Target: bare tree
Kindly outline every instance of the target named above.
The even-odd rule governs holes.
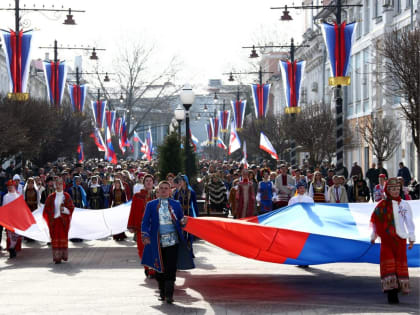
[[[362,137],[371,147],[373,152],[376,156],[379,162],[381,162],[389,160],[395,152],[398,147],[400,143],[400,131],[397,126],[393,119],[389,117],[385,117],[381,118],[379,117],[371,118],[373,117],[368,117],[361,123],[359,131]]]
[[[384,76],[386,79],[386,93],[390,95],[399,97],[402,99],[400,106],[403,118],[406,120],[410,128],[413,141],[417,149],[417,156],[420,157],[420,61],[420,28],[415,28],[414,30],[402,29],[392,31],[386,34],[383,41],[377,43],[376,48],[379,56],[383,61]],[[418,158],[418,178],[420,178],[420,158]]]

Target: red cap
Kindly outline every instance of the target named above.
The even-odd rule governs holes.
[[[381,174],[380,173],[379,178],[385,178],[386,180],[386,175],[385,174]]]
[[[15,186],[15,184],[13,180],[8,180],[6,184],[8,188],[10,186]]]

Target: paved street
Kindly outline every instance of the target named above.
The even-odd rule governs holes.
[[[419,291],[420,269],[410,269],[412,294],[400,298],[401,304],[397,306],[389,306],[386,302],[386,296],[380,292],[379,274],[379,266],[367,264],[332,264],[317,266],[304,270],[293,266],[265,263],[247,259],[229,253],[203,241],[199,241],[195,246],[197,268],[190,272],[179,272],[176,287],[174,305],[163,304],[157,300],[156,284],[154,280],[145,280],[143,270],[139,265],[136,248],[133,241],[117,243],[110,239],[93,241],[70,245],[70,262],[60,265],[53,265],[50,248],[39,243],[27,244],[16,260],[10,261],[6,252],[2,251],[0,259],[0,275],[2,282],[2,291],[0,295],[0,314],[7,314],[275,314],[279,313],[302,314],[419,314]]]

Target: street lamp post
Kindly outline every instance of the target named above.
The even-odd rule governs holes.
[[[188,83],[183,88],[180,94],[181,101],[185,109],[186,134],[185,137],[185,144],[184,148],[185,152],[185,172],[190,180],[194,168],[191,150],[190,141],[189,110],[193,103],[195,98],[195,96],[191,87]]]
[[[182,107],[181,105],[178,105],[175,110],[174,113],[175,119],[177,120],[178,124],[178,137],[181,142],[181,124],[183,120],[184,120],[186,115],[185,116],[185,111]]]

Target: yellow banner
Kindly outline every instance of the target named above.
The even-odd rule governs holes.
[[[346,86],[350,85],[350,77],[330,77],[329,80],[329,85],[331,86],[335,86],[339,85]]]
[[[29,98],[29,93],[8,93],[8,99],[9,99],[17,101],[27,101]]]

